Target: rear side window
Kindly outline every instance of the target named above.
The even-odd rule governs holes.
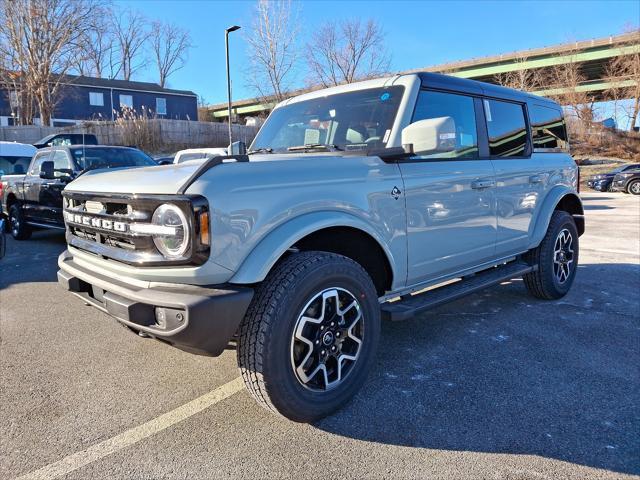
[[[434,122],[434,130],[439,132],[435,143],[437,147],[434,151],[420,152],[419,158],[476,158],[478,154],[478,146],[474,104],[473,98],[468,96],[447,93],[427,91],[420,91],[412,122],[427,120]]]
[[[491,156],[498,157],[521,157],[527,155],[527,131],[523,106],[519,104],[494,100],[484,99],[484,105],[485,115],[489,139],[489,152]]]
[[[568,150],[568,141],[565,122],[561,110],[539,105],[530,105],[530,118],[532,127],[533,141],[533,146],[536,150],[545,149],[557,149]]]

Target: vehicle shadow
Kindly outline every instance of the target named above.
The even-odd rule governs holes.
[[[57,282],[57,258],[66,248],[64,232],[55,230],[39,230],[34,232],[29,240],[16,241],[10,235],[6,234],[7,245],[5,257],[0,260],[0,290],[15,284],[29,282]]]
[[[406,323],[384,322],[376,364],[364,388],[346,408],[314,425],[319,429],[352,438],[407,447],[490,453],[529,454],[625,473],[640,473],[640,420],[637,407],[640,400],[639,350],[640,288],[640,266],[636,264],[596,264],[581,266],[571,293],[559,301],[542,301],[529,297],[520,279],[447,305]]]

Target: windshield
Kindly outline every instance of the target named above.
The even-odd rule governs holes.
[[[81,170],[89,170],[105,168],[113,168],[139,166],[153,166],[157,165],[151,158],[139,150],[124,148],[73,148],[71,151],[73,158]]]
[[[274,110],[252,144],[252,150],[268,150],[276,152],[287,152],[296,147],[331,147],[331,149],[354,150],[369,148],[382,148],[386,146],[404,89],[401,85],[384,88],[375,88],[342,93],[289,104]]]

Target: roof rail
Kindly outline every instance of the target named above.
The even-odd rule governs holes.
[[[246,155],[232,155],[222,156],[220,155],[209,158],[202,164],[199,167],[186,181],[178,190],[178,194],[185,194],[187,189],[201,176],[209,170],[225,162],[223,161],[232,159],[238,162],[248,162],[250,158]]]

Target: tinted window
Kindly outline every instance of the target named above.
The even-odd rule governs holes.
[[[139,150],[124,148],[110,148],[75,148],[71,149],[71,153],[81,171],[105,168],[113,168],[137,166],[153,166],[157,165],[151,158]]]
[[[526,151],[527,139],[527,133],[523,105],[494,100],[490,100],[484,99],[484,107],[489,139],[489,151],[491,156],[502,157],[511,157],[524,156]]]
[[[534,148],[554,148],[568,149],[566,127],[564,119],[561,110],[538,105],[532,105],[530,109],[530,118],[532,126],[533,144]]]
[[[26,173],[31,160],[31,156],[0,156],[0,175],[22,174]]]
[[[478,147],[474,105],[474,101],[472,97],[454,94],[426,91],[422,91],[419,95],[414,114],[413,122],[428,120],[434,124],[433,133],[438,136],[433,143],[438,146],[431,152],[420,152],[419,157],[426,158],[472,158],[478,156]]]
[[[393,86],[386,88],[377,88],[341,93],[292,103],[278,108],[273,111],[252,144],[253,149],[270,148],[276,151],[287,152],[288,148],[312,144],[333,145],[346,150],[355,150],[384,147],[387,143],[403,92],[403,86]]]

